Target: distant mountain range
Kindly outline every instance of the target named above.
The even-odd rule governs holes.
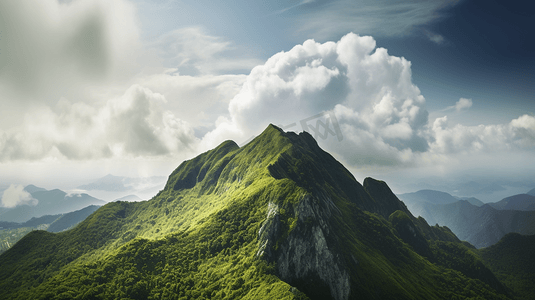
[[[142,199],[136,195],[129,195],[122,197],[115,200],[116,201],[126,201],[130,202],[137,201],[141,201]]]
[[[52,232],[59,232],[67,230],[75,226],[84,220],[99,208],[100,206],[92,205],[79,210],[67,213],[62,215],[58,218],[52,223],[50,225],[47,229],[47,231]]]
[[[97,190],[115,192],[122,192],[137,191],[149,189],[162,186],[167,178],[162,176],[144,177],[136,178],[116,176],[109,174],[92,182],[84,185],[78,186],[78,189],[87,190]]]
[[[528,281],[520,281],[515,285],[505,285],[502,281],[519,279],[514,269],[503,271],[494,258],[514,247],[523,248],[507,257],[513,263],[525,261],[528,266],[534,259],[527,255],[530,245],[523,237],[507,236],[506,242],[486,249],[484,253],[465,242],[461,242],[448,227],[429,225],[423,218],[414,216],[383,181],[367,178],[361,183],[330,154],[322,150],[310,134],[287,132],[271,124],[263,133],[241,148],[234,141],[225,141],[217,147],[179,165],[171,174],[163,190],[150,200],[138,202],[111,202],[100,208],[71,230],[57,234],[44,231],[32,231],[0,256],[0,299],[318,299],[511,299],[518,295],[530,297],[535,293],[535,286]],[[447,195],[436,193],[442,206],[464,204],[479,209],[468,202],[451,199]],[[494,211],[499,211],[487,205],[483,206]]]
[[[47,215],[58,215],[76,211],[91,205],[101,206],[108,203],[104,201],[93,197],[85,193],[79,194],[69,194],[58,189],[48,190],[33,185],[29,185],[24,188],[33,198],[38,200],[36,205],[21,205],[11,208],[0,207],[0,221],[23,223],[35,217],[39,217]]]
[[[61,232],[72,228],[81,222],[90,215],[97,210],[100,206],[93,205],[82,209],[64,214],[42,216],[37,218],[35,217],[23,223],[10,222],[0,221],[0,254],[8,249],[22,238],[23,238],[25,234],[34,230],[46,230],[50,232]]]
[[[531,211],[535,210],[535,196],[527,194],[519,194],[505,198],[498,202],[494,203],[489,203],[487,204],[499,210],[514,210]]]
[[[487,247],[496,243],[506,234],[512,232],[530,235],[535,233],[535,196],[524,194],[512,196],[495,203],[484,204],[476,198],[461,198],[465,201],[443,192],[430,190],[422,190],[417,192],[397,195],[414,215],[421,216],[429,223],[448,227],[462,240],[466,240],[478,248]]]
[[[30,227],[31,228],[36,228],[40,225],[49,225],[46,231],[53,232],[58,232],[66,230],[76,225],[82,221],[99,208],[100,206],[92,205],[79,210],[63,214],[51,215],[47,215],[39,217],[35,217],[23,223],[0,221],[0,230],[22,228]]]

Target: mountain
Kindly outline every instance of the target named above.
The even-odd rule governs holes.
[[[500,240],[497,244],[481,250],[481,257],[487,266],[496,274],[499,279],[513,289],[513,295],[518,299],[532,299],[535,294],[535,263],[535,257],[533,254],[535,250],[535,235],[525,236],[515,233],[509,233]]]
[[[126,192],[130,191],[147,189],[152,188],[156,186],[160,186],[165,181],[165,177],[158,176],[139,178],[132,178],[128,177],[116,176],[109,174],[92,182],[78,187],[79,189],[88,190],[96,190],[118,192]]]
[[[123,183],[124,177],[116,176],[109,174],[92,182],[88,184],[82,185],[77,188],[87,190],[95,190],[116,191],[126,191],[129,189]]]
[[[489,203],[489,205],[499,210],[534,210],[535,206],[535,196],[527,194],[519,194],[505,198],[498,202],[494,203]]]
[[[31,194],[32,193],[40,191],[46,191],[46,189],[39,187],[30,184],[25,187],[24,186],[24,190]]]
[[[96,205],[100,206],[105,204],[106,202],[93,197],[87,194],[68,194],[65,192],[58,189],[51,190],[47,190],[33,186],[28,186],[26,191],[34,191],[30,193],[32,197],[38,200],[36,205],[20,205],[13,208],[3,208],[0,212],[0,221],[14,222],[21,223],[25,222],[33,217],[40,217],[46,215],[53,215],[62,214],[78,210],[91,205]]]
[[[90,215],[97,210],[100,206],[92,205],[79,210],[67,213],[62,215],[53,222],[50,225],[47,229],[47,231],[52,232],[60,232],[71,228],[75,226],[84,220]]]
[[[82,221],[99,208],[99,206],[93,206],[89,206],[80,210],[64,214],[52,215],[46,215],[38,218],[34,217],[28,221],[23,223],[9,222],[0,222],[0,253],[2,253],[22,238],[29,232],[33,230],[46,230],[50,232],[58,232],[70,229]]]
[[[425,218],[430,224],[438,224],[437,220],[432,217],[433,214],[429,211],[429,209],[433,210],[435,205],[451,204],[459,201],[458,199],[448,193],[434,190],[421,190],[412,193],[398,194],[399,199],[403,201],[411,212],[413,214],[416,216],[421,216]]]
[[[527,235],[535,234],[535,211],[499,210],[488,204],[479,207],[472,204],[465,200],[461,200],[454,203],[439,205],[427,202],[413,203],[407,204],[411,211],[416,215],[421,216],[431,224],[438,224],[449,228],[462,240],[467,241],[478,248],[487,247],[492,245],[499,241],[505,235],[511,232],[515,232]]]
[[[437,204],[448,204],[457,202],[459,200],[465,200],[473,205],[477,206],[481,206],[486,204],[474,197],[455,197],[448,193],[440,191],[434,190],[420,190],[413,193],[407,193],[398,195],[400,199],[404,201],[409,206],[424,202],[428,203]]]
[[[498,183],[492,182],[494,183],[481,183],[473,181],[468,181],[468,182],[457,184],[455,189],[456,194],[471,196],[474,195],[480,195],[491,194],[498,191],[502,191],[507,190]]]
[[[467,201],[471,204],[479,207],[484,205],[485,203],[478,199],[473,197],[460,197],[459,200],[465,200]]]
[[[478,248],[487,247],[496,243],[507,233],[514,232],[530,235],[535,233],[535,216],[532,209],[531,196],[523,194],[506,198],[499,202],[484,204],[476,198],[461,198],[466,200],[457,200],[457,198],[446,193],[430,190],[422,190],[417,192],[398,195],[413,214],[422,217],[431,224],[438,224],[449,228],[462,240],[467,241]],[[524,212],[517,211],[520,207]]]
[[[60,214],[56,215],[48,215],[42,216],[38,218],[34,217],[31,219],[23,223],[12,222],[8,222],[0,221],[0,229],[11,229],[27,227],[36,228],[40,225],[45,224],[50,224],[57,220],[62,215]]]
[[[535,196],[535,188],[533,190],[532,188],[529,192],[525,193],[529,195]]]
[[[434,190],[420,190],[413,193],[409,193],[397,195],[404,201],[412,201],[410,202],[420,201],[427,202],[435,204],[446,204],[453,203],[458,201],[458,199],[448,193]]]
[[[235,142],[226,141],[214,149],[182,163],[170,174],[164,189],[149,201],[109,203],[100,208],[73,229],[56,234],[43,231],[32,231],[0,257],[0,281],[1,299],[245,299],[446,299],[476,297],[487,299],[510,299],[509,291],[485,265],[474,247],[459,240],[447,227],[429,226],[423,218],[415,218],[383,181],[366,178],[362,186],[345,167],[320,148],[310,134],[285,132],[271,124],[263,133],[241,148]]]
[[[124,196],[115,200],[116,201],[129,201],[127,202],[135,201],[139,201],[143,200],[136,195],[126,195],[128,196]]]

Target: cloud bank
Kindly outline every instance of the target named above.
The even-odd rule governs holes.
[[[336,42],[319,43],[310,39],[288,51],[275,54],[264,63],[253,68],[249,75],[202,76],[198,77],[166,73],[143,77],[140,84],[131,85],[121,96],[111,98],[102,104],[72,103],[64,98],[54,106],[39,107],[27,113],[21,130],[0,132],[0,161],[57,159],[84,160],[107,158],[164,157],[182,157],[196,154],[214,147],[224,140],[232,139],[240,143],[259,133],[270,123],[297,131],[305,129],[318,137],[317,131],[326,133],[316,120],[310,120],[309,127],[302,127],[302,121],[321,113],[334,117],[341,136],[318,135],[320,144],[350,166],[357,167],[401,167],[445,165],[463,156],[480,154],[500,156],[506,153],[529,153],[535,144],[535,117],[524,115],[506,124],[471,126],[449,125],[447,116],[429,120],[425,99],[413,82],[411,76],[411,63],[403,58],[390,55],[385,48],[377,48],[374,38],[349,33]],[[202,114],[206,119],[204,124],[212,122],[212,129],[205,133],[198,130],[198,125],[177,116],[174,110],[195,120]],[[471,99],[461,98],[456,104],[444,110],[465,111],[473,105]],[[186,99],[173,102],[174,111],[169,110],[168,97],[181,97]],[[215,95],[226,97],[231,101],[221,99],[201,100]],[[196,91],[203,91],[202,96],[195,98]],[[195,112],[194,106],[203,107]],[[188,103],[187,98],[196,100]]]
[[[22,132],[4,133],[0,136],[0,161],[18,160],[22,159],[31,160],[38,160],[50,157],[55,157],[79,160],[120,157],[160,156],[180,152],[187,152],[192,150],[197,142],[192,127],[187,123],[177,118],[172,112],[163,109],[163,105],[166,101],[165,97],[139,85],[132,85],[122,96],[109,100],[103,107],[94,107],[82,102],[72,104],[65,99],[59,102],[54,109],[48,107],[42,108],[27,114]]]
[[[33,3],[9,0],[0,2],[0,11],[11,12],[0,20],[6,29],[3,36],[2,53],[10,59],[1,61],[0,92],[5,108],[24,107],[29,103],[37,104],[17,119],[18,127],[0,129],[0,162],[64,159],[80,161],[107,158],[123,158],[184,157],[184,153],[195,154],[213,147],[228,138],[240,143],[259,133],[271,122],[299,132],[301,121],[321,113],[335,117],[342,135],[319,140],[323,147],[351,166],[359,167],[432,165],[447,162],[466,154],[509,152],[529,152],[535,141],[535,117],[526,114],[506,124],[479,126],[449,125],[447,115],[430,121],[425,98],[412,82],[410,62],[404,58],[390,55],[386,49],[378,47],[372,37],[347,34],[338,41],[322,43],[308,40],[286,52],[277,53],[264,62],[227,56],[228,52],[235,50],[229,41],[210,35],[197,27],[177,29],[159,37],[142,50],[134,6],[126,0],[98,1],[81,0],[64,3],[48,0]],[[376,31],[378,27],[372,20],[388,20],[383,27],[391,31],[377,34],[404,34],[440,18],[439,10],[457,1],[406,2],[385,6],[366,1],[358,5],[343,0],[326,4],[321,16],[314,14],[316,1],[303,1],[298,9],[305,8],[303,30],[323,31],[327,35],[338,34],[340,30]],[[175,68],[142,69],[144,55],[153,55]],[[462,112],[471,108],[473,100],[463,98],[444,111]],[[239,69],[247,69],[257,64],[248,75],[216,75]],[[1,123],[15,115],[3,109]],[[365,19],[374,12],[381,14],[382,18]],[[441,43],[439,35],[428,37]],[[325,24],[337,24],[336,28],[324,27]],[[362,18],[348,17],[358,13]],[[324,22],[335,17],[337,22]]]
[[[54,0],[32,1],[5,0],[0,2],[2,36],[1,43],[2,54],[0,58],[0,95],[7,101],[27,103],[36,101],[54,103],[61,97],[72,97],[92,86],[104,84],[111,80],[130,77],[137,68],[136,61],[141,61],[138,24],[136,18],[134,5],[127,0],[81,0],[65,2]]]
[[[11,184],[9,188],[4,191],[1,201],[2,206],[8,208],[12,208],[21,205],[29,205],[34,206],[38,204],[38,200],[33,198],[29,193],[25,191],[23,185],[19,185]]]

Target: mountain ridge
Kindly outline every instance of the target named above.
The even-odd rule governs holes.
[[[508,198],[515,199],[515,197],[510,197],[496,203],[489,203],[479,206],[474,205],[466,200],[459,200],[455,202],[444,204],[438,204],[432,200],[428,200],[423,197],[417,198],[413,196],[418,193],[399,194],[399,196],[407,205],[413,214],[421,216],[432,224],[437,224],[448,227],[461,239],[469,242],[478,248],[488,247],[496,243],[505,235],[510,232],[516,232],[527,235],[535,234],[535,222],[534,211],[529,211],[529,206],[524,202],[525,211],[505,209],[505,206],[509,203]],[[498,209],[494,206],[504,207],[504,209]]]
[[[164,189],[149,201],[107,203],[73,229],[56,234],[39,231],[31,232],[12,248],[0,256],[0,288],[10,292],[3,297],[21,298],[83,297],[109,299],[120,298],[143,299],[151,298],[282,299],[354,299],[363,297],[373,299],[449,299],[453,297],[467,297],[476,292],[488,299],[508,299],[508,291],[484,264],[472,247],[463,243],[446,227],[429,226],[423,218],[415,218],[384,182],[367,177],[362,186],[345,167],[320,148],[310,134],[286,132],[270,124],[263,133],[241,148],[231,141],[225,141],[214,149],[181,163],[170,175]]]
[[[535,206],[535,196],[527,194],[517,194],[503,199],[497,202],[493,203],[487,203],[491,206],[499,210],[523,210],[525,211],[534,210]]]

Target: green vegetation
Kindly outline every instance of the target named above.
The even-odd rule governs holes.
[[[535,256],[533,255],[535,250],[535,235],[528,236],[524,236],[517,233],[509,233],[502,238],[498,243],[490,247],[481,249],[480,255],[485,264],[489,266],[492,271],[505,285],[513,290],[513,295],[518,299],[532,299],[535,294]]]
[[[320,149],[309,134],[286,133],[270,125],[264,133],[242,148],[229,141],[180,165],[170,176],[165,188],[151,200],[137,203],[115,202],[103,206],[73,229],[55,234],[44,231],[32,231],[0,257],[0,299],[322,299],[333,295],[331,282],[341,283],[343,278],[348,278],[348,298],[389,299],[508,299],[508,293],[481,261],[476,250],[460,242],[447,228],[429,225],[421,218],[415,219],[391,192],[386,184],[368,179],[365,187],[359,184],[347,170],[331,156]],[[317,254],[331,259],[342,271],[328,275],[300,260]],[[410,227],[418,237],[416,244],[405,232]],[[280,268],[283,261],[289,262],[289,272]],[[310,270],[298,276],[296,270]],[[322,243],[310,244],[313,239],[318,239]],[[304,245],[309,245],[307,249],[295,250]]]
[[[49,225],[43,224],[36,227],[24,227],[12,229],[4,229],[0,230],[0,254],[4,252],[8,249],[12,247],[18,241],[24,237],[25,235],[33,230],[46,230]]]

